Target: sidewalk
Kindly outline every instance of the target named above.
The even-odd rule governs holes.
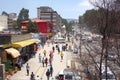
[[[29,59],[28,62],[26,62],[23,66],[20,71],[19,71],[9,78],[9,80],[30,80],[30,76],[31,75],[27,76],[26,68],[26,64],[28,63],[30,67],[30,75],[32,71],[35,75],[36,78],[37,74],[41,80],[47,80],[46,77],[45,71],[46,73],[46,71],[49,67],[50,66],[44,67],[43,68],[42,63],[39,63],[39,56],[38,58],[39,54],[40,53],[41,53],[43,57],[43,50],[46,49],[47,53],[47,57],[49,58],[49,52],[52,48],[53,45],[55,46],[55,44],[52,44],[54,45],[50,44],[48,47],[47,43],[44,47],[44,48],[42,48],[38,51],[37,52],[35,57]],[[54,79],[55,80],[55,77],[58,72],[63,69],[66,68],[67,60],[68,60],[68,56],[71,56],[67,54],[70,53],[65,51],[64,54],[65,52],[64,57],[64,58],[62,62],[61,63],[61,59],[60,55],[59,55],[57,50],[55,48],[55,52],[52,54],[54,54],[53,59],[53,65],[52,63],[53,67],[54,72],[53,70],[53,75],[50,79],[50,80]],[[59,44],[59,45],[61,49],[62,44]],[[49,65],[49,63],[47,64]]]
[[[30,75],[32,71],[35,75],[36,78],[36,75],[40,74],[38,72],[38,71],[42,73],[43,73],[44,70],[45,72],[46,67],[42,67],[42,63],[39,63],[39,56],[38,58],[40,52],[42,55],[43,57],[43,54],[42,54],[45,47],[46,50],[47,48],[46,52],[47,50],[47,54],[50,49],[51,48],[47,46],[49,45],[45,45],[43,49],[42,47],[38,52],[37,50],[37,52],[35,56],[35,57],[29,59],[23,66],[20,71],[16,71],[18,72],[16,73],[12,76],[11,76],[9,80],[30,80]],[[27,75],[26,68],[26,64],[28,63],[30,67],[30,72],[28,77]]]

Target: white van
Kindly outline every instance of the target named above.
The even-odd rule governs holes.
[[[59,38],[54,38],[54,43],[65,43],[66,41],[66,39],[61,37],[57,37]]]
[[[60,70],[58,74],[55,76],[56,80],[81,80],[80,74],[79,76],[77,73],[70,69],[63,69],[65,70]]]

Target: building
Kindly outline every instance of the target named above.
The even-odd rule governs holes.
[[[8,19],[8,29],[11,30],[13,29],[13,23],[17,17],[16,13],[10,13]]]
[[[37,26],[40,32],[45,34],[54,33],[53,26],[54,25],[50,22],[45,20],[35,19],[31,19],[32,22],[36,22],[37,24]],[[21,23],[21,27],[22,31],[25,31],[23,30],[28,31],[24,29],[27,29],[27,25],[29,21],[24,21]]]
[[[61,23],[61,16],[55,11],[51,8],[47,6],[44,6],[37,8],[37,16],[39,19],[46,20],[53,23],[55,29],[53,30],[59,30],[59,29],[62,24]]]
[[[0,15],[0,31],[2,31],[4,29],[8,29],[8,17],[4,15]]]
[[[9,15],[9,19],[10,19],[14,20],[17,16],[17,14],[15,13],[10,13]]]
[[[40,34],[39,34],[41,38],[41,43],[43,43],[47,40],[48,36],[49,38],[53,36],[54,34],[54,27],[52,23],[48,21],[44,20],[36,19],[31,19],[32,22],[36,22],[37,24],[37,26],[40,32]],[[21,28],[22,30],[20,31],[24,32],[27,31],[27,27],[28,21],[23,21],[21,24]]]

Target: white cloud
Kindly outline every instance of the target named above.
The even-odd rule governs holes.
[[[89,2],[89,0],[84,0],[78,4],[78,6],[83,7],[89,7],[93,8],[93,7]]]

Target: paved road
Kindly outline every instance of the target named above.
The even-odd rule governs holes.
[[[30,67],[30,74],[32,71],[35,75],[36,78],[37,74],[41,79],[42,77],[42,80],[47,80],[45,73],[46,71],[49,67],[49,64],[47,67],[43,67],[41,62],[40,64],[39,62],[39,58],[38,60],[39,53],[42,53],[45,48],[47,51],[47,57],[49,57],[49,51],[53,48],[51,47],[56,45],[54,44],[52,45],[51,43],[48,47],[47,43],[44,47],[44,49],[42,48],[37,52],[36,56],[28,60],[30,61],[26,62],[29,63]],[[61,58],[56,49],[55,51],[53,61],[53,68],[54,70],[53,75],[50,80],[54,79],[55,80],[54,77],[55,79],[56,74],[62,69],[66,68],[67,60],[72,58],[71,55],[72,55],[71,52],[66,52],[68,51],[63,52],[66,54],[64,54],[64,58],[62,62],[61,63]],[[30,80],[30,76],[27,76],[26,71],[26,65],[25,63],[21,69],[21,71],[19,71],[12,76],[9,77],[9,80]],[[63,44],[59,44],[60,48],[62,45]],[[42,55],[43,57],[43,54]]]

